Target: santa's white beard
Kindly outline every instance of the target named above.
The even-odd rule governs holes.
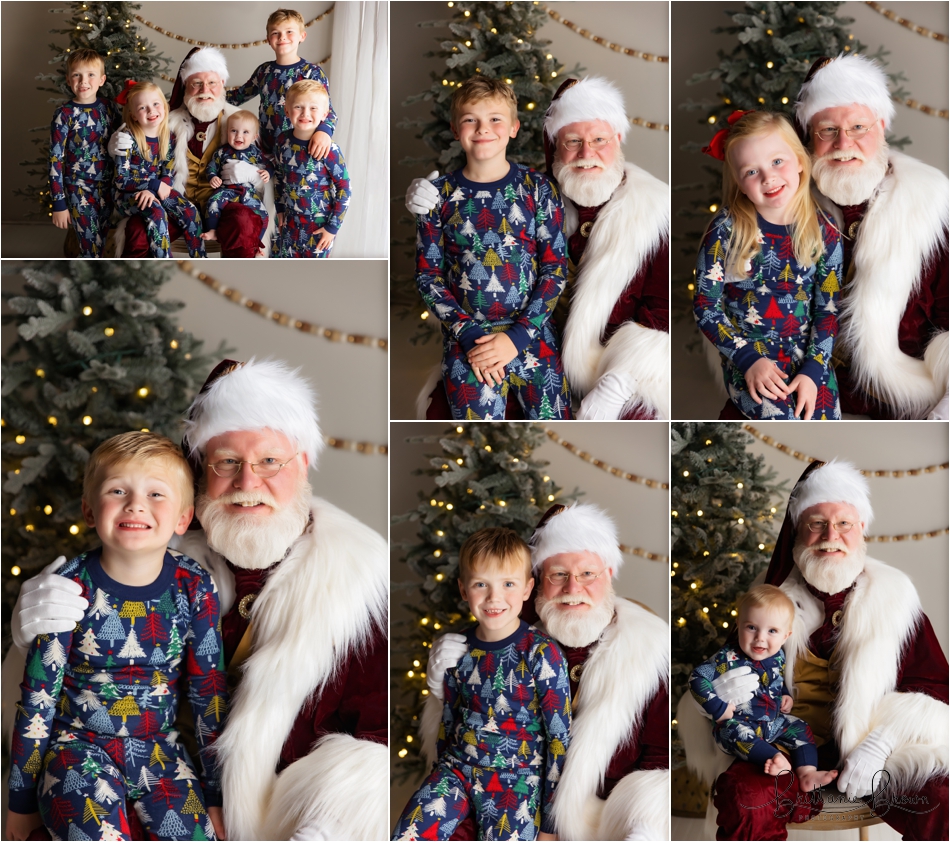
[[[875,156],[870,159],[865,159],[858,150],[835,150],[813,161],[812,177],[820,192],[837,204],[843,206],[858,205],[869,199],[884,177],[888,164],[888,146],[882,142]],[[831,160],[853,156],[864,162],[860,167],[833,165]]]
[[[225,105],[225,97],[223,92],[219,97],[212,99],[205,98],[208,95],[194,95],[190,97],[186,96],[184,100],[185,107],[192,116],[201,122],[209,122],[215,119],[219,116]]]
[[[211,500],[203,490],[196,499],[196,514],[205,532],[209,547],[239,567],[246,569],[263,569],[282,559],[291,545],[300,537],[307,523],[310,511],[311,487],[303,473],[293,500],[283,508],[265,491],[236,491]],[[271,515],[264,517],[257,514],[234,512],[226,508],[230,503],[263,503],[271,508]]]
[[[843,542],[837,541],[822,542],[810,547],[796,545],[793,550],[793,558],[805,581],[820,591],[832,595],[845,590],[853,584],[857,577],[864,569],[867,550],[866,542],[862,539],[858,547],[849,552]],[[819,550],[837,548],[848,554],[842,559],[831,559],[821,554]]]
[[[536,599],[536,609],[547,633],[557,641],[565,646],[578,647],[589,645],[597,640],[612,620],[614,613],[614,593],[611,586],[600,602],[595,604],[585,595],[567,595],[548,599],[539,594]],[[559,603],[577,601],[579,599],[592,606],[588,611],[579,612],[557,608]]]
[[[604,167],[598,159],[576,160],[568,164],[555,160],[552,168],[554,177],[560,186],[562,193],[580,207],[597,207],[608,201],[622,181],[624,174],[624,158],[619,149],[617,155],[610,167]],[[585,171],[593,168],[598,169],[599,175]],[[585,163],[594,167],[584,167]]]

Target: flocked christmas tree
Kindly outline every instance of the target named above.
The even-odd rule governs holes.
[[[564,80],[581,72],[583,68],[575,66],[569,71],[549,50],[550,42],[539,37],[538,31],[548,18],[544,5],[528,2],[448,2],[452,17],[448,20],[449,36],[439,40],[439,48],[425,55],[444,59],[445,70],[431,74],[432,84],[428,90],[408,98],[403,104],[407,106],[423,101],[432,103],[431,120],[402,120],[399,127],[418,130],[417,136],[431,151],[429,155],[404,159],[400,163],[413,167],[415,176],[437,169],[443,174],[464,167],[465,159],[460,144],[453,136],[450,120],[451,95],[463,81],[476,75],[504,79],[512,86],[518,99],[518,115],[521,125],[517,137],[508,142],[507,158],[540,170],[544,168],[543,119],[553,94]],[[395,276],[393,280],[393,302],[398,316],[417,315],[422,309],[412,276]],[[414,341],[427,341],[438,327],[423,319]],[[447,19],[419,22],[420,27],[446,27]],[[415,242],[412,236],[396,240],[401,246]],[[414,226],[416,221],[407,214],[402,221]]]
[[[148,429],[180,441],[182,415],[215,362],[226,352],[222,347],[214,358],[202,355],[202,342],[176,324],[172,314],[185,305],[158,298],[172,267],[140,262],[39,261],[6,270],[26,278],[25,290],[21,293],[4,292],[3,299],[12,315],[4,315],[4,324],[16,324],[18,339],[5,353],[2,365],[3,565],[3,613],[5,652],[10,610],[19,591],[19,584],[61,554],[71,557],[95,545],[95,534],[84,526],[80,505],[83,471],[91,451],[108,437],[131,430]]]
[[[855,20],[837,15],[842,2],[745,2],[742,11],[727,11],[734,24],[715,28],[713,32],[734,35],[739,43],[728,52],[720,49],[718,66],[691,77],[687,84],[720,83],[715,97],[681,103],[680,109],[700,112],[699,123],[708,125],[710,138],[717,131],[727,126],[726,119],[735,110],[766,110],[786,113],[794,122],[794,105],[809,69],[819,56],[836,56],[842,53],[863,53],[885,65],[888,53],[881,47],[873,54],[847,29]],[[683,252],[693,256],[706,226],[721,200],[721,164],[710,158],[703,168],[711,176],[707,182],[678,185],[676,190],[696,193],[689,206],[678,211],[678,215],[689,219],[697,227],[676,237],[683,243]],[[693,278],[691,271],[673,278],[672,287],[677,312],[681,318],[692,319]],[[898,84],[905,79],[901,72],[888,73],[893,86],[892,95],[905,98],[909,95]],[[681,147],[698,154],[704,144],[690,141]],[[889,144],[900,147],[909,142],[908,138],[888,138]]]
[[[542,514],[554,503],[575,499],[577,492],[565,496],[544,471],[548,463],[534,458],[533,451],[545,440],[544,428],[535,424],[498,423],[457,425],[446,429],[443,434],[410,440],[438,445],[441,452],[429,458],[430,467],[417,472],[433,477],[436,489],[422,496],[416,510],[393,518],[393,523],[418,522],[418,543],[395,545],[420,581],[393,587],[410,600],[404,605],[413,618],[393,629],[393,673],[401,678],[408,703],[392,704],[391,731],[395,773],[400,779],[423,771],[424,767],[416,737],[418,719],[428,693],[424,672],[432,640],[442,634],[461,630],[474,620],[460,596],[457,584],[459,548],[474,531],[491,526],[506,526],[528,540]]]
[[[104,58],[106,82],[99,90],[98,97],[111,99],[122,90],[127,80],[145,81],[158,79],[160,73],[168,71],[171,59],[157,52],[153,44],[139,34],[134,15],[141,5],[127,2],[95,3],[70,3],[68,10],[61,8],[50,9],[51,13],[61,16],[68,11],[65,27],[51,30],[53,34],[68,35],[68,42],[65,46],[55,43],[48,45],[54,54],[49,63],[56,71],[36,77],[44,83],[37,89],[55,94],[50,99],[50,116],[55,106],[73,97],[65,77],[65,61],[69,53],[78,49],[94,49]],[[49,124],[31,130],[39,135],[32,140],[39,148],[36,160],[21,163],[36,180],[35,186],[15,191],[15,195],[29,198],[38,206],[33,215],[49,216],[52,212],[48,183],[49,169]]]
[[[777,496],[784,487],[774,482],[775,472],[765,466],[763,458],[745,451],[752,437],[736,424],[706,423],[673,423],[671,429],[671,543],[672,555],[671,600],[672,644],[671,708],[674,712],[692,669],[723,645],[735,620],[735,602],[768,563],[783,513]]]

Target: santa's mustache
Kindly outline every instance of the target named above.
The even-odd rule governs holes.
[[[856,147],[849,150],[833,150],[817,158],[815,162],[820,162],[836,160],[849,160],[854,159],[865,163],[867,159]]]
[[[262,504],[276,510],[281,508],[273,496],[265,491],[247,491],[238,490],[223,494],[213,500],[209,501],[209,507],[222,508],[228,505],[234,504],[239,505],[255,505]]]
[[[836,541],[824,541],[812,546],[812,551],[831,550],[836,550],[846,555],[849,553],[848,548],[842,542]]]
[[[594,606],[594,602],[589,596],[581,594],[575,595],[564,595],[553,597],[547,600],[548,603],[559,604],[575,604],[582,603],[590,606]]]
[[[599,159],[576,159],[574,160],[563,164],[563,167],[575,169],[586,169],[595,168],[606,169],[606,165]]]

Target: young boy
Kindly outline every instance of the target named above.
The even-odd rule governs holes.
[[[306,40],[307,34],[303,17],[299,12],[289,9],[278,9],[269,16],[266,27],[268,45],[275,51],[275,60],[260,65],[245,84],[227,93],[227,101],[233,105],[240,105],[256,96],[260,97],[259,111],[261,147],[266,157],[273,157],[278,134],[290,131],[291,125],[284,109],[286,94],[293,84],[301,79],[314,79],[329,91],[328,79],[320,66],[301,59],[298,54],[300,44]],[[314,158],[323,159],[330,150],[336,119],[328,94],[327,112],[310,139],[309,151]]]
[[[328,257],[343,221],[350,198],[349,176],[340,148],[333,142],[322,160],[312,156],[308,150],[308,143],[323,123],[329,110],[329,94],[317,80],[306,79],[295,83],[286,94],[285,108],[293,130],[278,136],[275,152],[277,183],[275,206],[278,216],[277,257]]]
[[[508,393],[514,391],[529,420],[571,418],[569,386],[564,375],[550,318],[566,280],[567,260],[562,230],[563,206],[556,185],[534,170],[506,159],[507,143],[519,130],[516,95],[504,81],[477,76],[464,82],[453,95],[451,106],[452,129],[466,156],[466,167],[435,180],[441,200],[429,214],[417,218],[417,287],[427,307],[441,320],[443,337],[442,375],[454,420],[504,419]]]
[[[217,149],[207,167],[210,186],[216,190],[209,198],[206,211],[206,232],[200,236],[205,240],[215,240],[217,227],[222,207],[228,203],[237,202],[253,210],[261,220],[261,236],[267,227],[268,218],[261,192],[254,183],[224,184],[220,174],[226,162],[234,160],[258,166],[257,174],[265,185],[270,179],[270,171],[258,143],[258,121],[250,111],[238,110],[229,116],[227,121],[228,141]]]
[[[478,624],[467,633],[469,650],[456,667],[445,672],[445,698],[434,770],[408,803],[394,832],[394,839],[449,839],[458,823],[472,810],[480,839],[555,839],[551,807],[569,742],[571,702],[566,660],[555,642],[521,620],[519,614],[534,585],[529,546],[511,529],[495,527],[479,530],[465,541],[459,555],[459,588]]]
[[[23,839],[44,823],[54,839],[131,838],[125,802],[131,800],[149,839],[224,838],[220,792],[213,750],[228,704],[216,590],[209,574],[188,558],[166,550],[171,535],[185,533],[193,513],[193,476],[177,445],[157,434],[136,431],[113,437],[98,447],[88,461],[84,479],[82,508],[86,524],[97,531],[103,547],[79,555],[57,571],[78,583],[90,605],[86,615],[70,632],[38,636],[28,654],[21,701],[14,721],[9,800],[8,838]],[[200,785],[186,750],[178,744],[174,723],[183,691],[186,678],[203,771]]]
[[[108,139],[118,122],[116,110],[112,102],[98,98],[98,90],[106,81],[104,61],[98,53],[90,49],[81,49],[70,53],[66,61],[67,82],[73,94],[73,99],[57,108],[51,127],[49,176],[50,196],[53,206],[53,224],[58,228],[67,229],[71,223],[77,236],[81,257],[101,257],[108,230],[112,207],[110,190],[113,164],[106,148]]]
[[[795,612],[794,604],[781,589],[771,585],[761,585],[753,588],[740,598],[737,608],[739,652],[728,644],[691,673],[690,690],[694,698],[712,718],[714,738],[720,749],[739,758],[762,766],[765,773],[774,776],[794,770],[803,792],[809,792],[831,782],[839,773],[817,771],[817,751],[811,730],[806,722],[789,714],[793,706],[793,700],[784,683],[785,658],[782,646],[791,633]],[[746,665],[761,677],[759,687],[750,702],[737,706],[719,699],[712,690],[712,681],[727,671]],[[773,743],[787,749],[791,756],[791,764],[785,754],[775,748]]]

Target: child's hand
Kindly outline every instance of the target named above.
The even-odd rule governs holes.
[[[210,179],[209,184],[210,186],[215,189],[219,188],[223,183],[222,179],[218,176],[214,176]]]
[[[10,840],[26,840],[33,831],[43,826],[43,822],[38,812],[27,814],[20,814],[12,811],[8,811],[7,835]]]
[[[276,229],[282,229],[284,222],[284,213],[276,213]]]
[[[320,234],[321,236],[316,246],[317,250],[322,251],[330,247],[335,239],[335,235],[330,233],[323,228],[320,228],[316,233]]]
[[[144,190],[139,192],[135,195],[134,200],[139,209],[146,209],[158,201],[154,194],[148,190]]]
[[[330,150],[331,143],[331,139],[330,135],[323,131],[317,131],[311,138],[309,144],[308,151],[313,158],[324,159]]]
[[[785,376],[774,362],[762,356],[745,372],[745,380],[754,401],[758,404],[762,403],[759,393],[773,399],[785,398],[790,390],[785,381]]]
[[[258,173],[263,183],[268,183],[270,179],[270,173],[265,169],[259,169]]]
[[[506,370],[504,365],[499,365],[489,369],[484,369],[472,368],[478,381],[500,386],[506,375]]]
[[[57,211],[53,211],[52,219],[54,226],[61,229],[68,229],[70,222],[70,213],[68,209],[67,210]]]
[[[511,362],[518,356],[518,351],[508,336],[503,331],[475,339],[476,346],[467,355],[467,360],[474,370],[479,383],[483,381],[479,374],[479,370],[485,371],[494,370]]]
[[[780,709],[782,713],[790,713],[793,707],[794,701],[792,697],[788,695],[783,695],[782,698]]]
[[[716,720],[718,724],[719,723],[727,720],[732,718],[735,712],[736,707],[733,703],[729,703],[725,711],[720,718]]]
[[[787,757],[782,752],[778,752],[764,764],[764,772],[769,775],[777,776],[784,771],[792,772],[791,765]]]
[[[208,806],[207,812],[215,831],[215,834],[218,840],[226,840],[226,832],[223,817],[223,811],[221,807],[215,806]]]
[[[171,186],[163,182],[160,183],[157,191],[159,199],[163,200],[167,199],[171,192]]]
[[[789,394],[798,391],[798,396],[795,411],[795,416],[800,417],[804,409],[804,420],[811,420],[815,409],[817,394],[817,386],[808,375],[798,374],[791,382],[788,387]]]

